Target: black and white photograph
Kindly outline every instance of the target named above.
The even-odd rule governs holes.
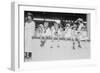
[[[24,62],[39,61],[44,61],[61,60],[67,60],[84,59],[89,59],[90,57],[90,49],[91,51],[90,44],[91,40],[90,39],[90,22],[89,17],[90,15],[86,13],[81,13],[59,12],[55,12],[37,11],[29,11],[25,10],[24,13]]]
[[[96,8],[94,7],[83,6],[71,5],[62,6],[56,5],[35,5],[32,3],[26,3],[14,2],[16,3],[12,3],[12,15],[11,22],[12,20],[11,27],[11,40],[12,38],[11,47],[11,69],[15,71],[24,70],[39,70],[44,68],[48,69],[52,68],[53,69],[58,67],[63,69],[64,66],[65,68],[74,67],[76,68],[76,66],[82,67],[83,66],[91,66],[96,64],[97,62],[97,49],[96,51],[97,45],[95,39],[97,39],[95,35],[95,34],[100,32],[96,31],[95,32],[97,23],[96,20]]]

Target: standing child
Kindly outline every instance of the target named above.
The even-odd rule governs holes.
[[[75,23],[72,28],[72,37],[73,45],[73,49],[76,49],[76,43],[78,43],[78,47],[81,48],[80,40],[79,39],[79,34],[81,34],[77,31],[78,27]]]
[[[31,52],[32,50],[32,37],[35,36],[35,22],[33,21],[33,17],[31,13],[28,13],[27,16],[27,21],[25,23],[25,52]]]
[[[71,28],[69,23],[67,23],[65,27],[65,32],[64,30],[65,37],[64,35],[65,40],[70,39],[71,39]]]
[[[58,32],[59,26],[58,25],[55,21],[54,24],[51,28],[51,33],[52,43],[51,48],[53,48],[53,43],[56,38],[57,38],[58,42],[60,41],[59,40]],[[58,43],[58,46],[56,47],[60,47]]]

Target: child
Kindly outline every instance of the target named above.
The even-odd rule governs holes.
[[[48,22],[44,22],[44,37],[47,38],[51,37],[51,31],[49,27],[49,23]]]
[[[43,35],[44,31],[44,27],[43,24],[40,24],[39,27],[39,32],[41,44],[40,43],[41,48],[43,45],[42,44],[44,40]]]
[[[78,43],[78,47],[81,48],[80,40],[79,39],[80,33],[77,31],[78,27],[75,23],[72,28],[72,37],[73,45],[73,49],[76,49],[75,45],[76,47],[76,43]]]
[[[58,34],[59,38],[63,38],[64,36],[64,32],[63,27],[60,26],[58,30]]]
[[[71,28],[69,22],[67,25],[66,23],[64,34],[66,35],[64,36],[65,40],[70,39],[71,39]]]
[[[49,26],[48,28],[49,24],[48,22],[44,22],[44,26],[42,26],[41,35],[41,39],[42,39],[41,41],[41,45],[39,46],[43,47],[47,39],[47,38],[51,36],[51,32]]]
[[[59,26],[58,25],[55,21],[54,24],[51,28],[51,33],[52,43],[51,48],[53,48],[53,43],[55,38],[57,38],[58,42],[60,41],[59,40],[58,32]],[[56,47],[60,47],[58,43],[58,46]]]
[[[31,52],[32,50],[32,37],[35,36],[35,22],[33,20],[33,15],[30,13],[28,13],[27,16],[27,21],[25,23],[25,52]]]

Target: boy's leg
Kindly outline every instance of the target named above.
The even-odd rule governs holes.
[[[42,35],[40,35],[40,42],[41,42],[40,46],[42,47]]]
[[[75,39],[73,42],[73,48],[75,51]]]
[[[58,34],[57,39],[57,46],[59,49],[60,45],[60,36]]]
[[[40,46],[43,47],[43,42],[44,44],[43,37],[39,38],[41,39],[41,43]]]
[[[51,37],[51,44],[50,48],[53,48],[54,37],[52,35]]]
[[[81,48],[82,48],[80,39],[78,38],[77,37],[78,47]]]
[[[47,36],[45,36],[44,39],[44,44],[45,44],[47,40]]]
[[[76,40],[73,38],[72,40],[73,44],[73,48],[75,51],[75,44]]]
[[[41,36],[40,38],[41,42],[40,46],[43,47],[45,43],[45,36]]]

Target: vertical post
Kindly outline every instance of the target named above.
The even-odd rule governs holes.
[[[90,22],[90,14],[87,14],[87,33],[89,40],[91,39],[90,36],[90,31],[91,33],[90,28],[91,30],[90,25],[91,27]]]

